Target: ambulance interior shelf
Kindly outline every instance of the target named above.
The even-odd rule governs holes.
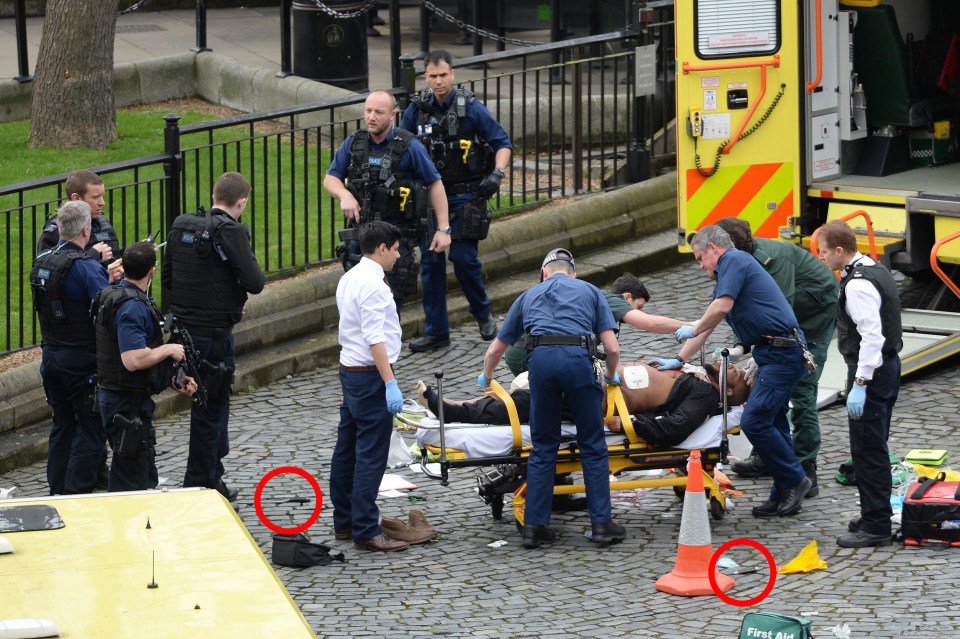
[[[785,93],[786,83],[781,83],[779,90],[766,110],[757,120],[754,124],[744,130],[733,140],[729,139],[723,140],[718,146],[712,168],[708,170],[703,168],[698,148],[698,142],[703,132],[703,121],[701,108],[696,107],[690,108],[690,116],[687,122],[687,131],[689,136],[693,138],[695,167],[699,174],[706,178],[713,176],[719,169],[722,155],[732,149],[732,142],[738,142],[747,138],[758,130],[769,118]]]

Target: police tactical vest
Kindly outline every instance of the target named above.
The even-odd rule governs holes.
[[[154,349],[163,344],[162,320],[159,311],[151,298],[137,287],[123,286],[117,284],[100,291],[94,301],[94,322],[96,334],[97,371],[100,385],[103,389],[153,394],[160,391],[152,387],[151,372],[163,364],[162,362],[150,368],[136,371],[129,371],[123,366],[116,327],[114,321],[119,308],[124,304],[135,300],[146,305],[149,309],[153,323],[153,341],[147,346]]]
[[[856,365],[862,338],[856,328],[856,324],[846,310],[846,286],[854,279],[865,279],[875,286],[880,295],[881,301],[880,312],[881,328],[884,339],[882,353],[884,357],[888,357],[900,351],[902,347],[902,329],[898,289],[891,273],[880,264],[874,265],[858,265],[852,268],[850,273],[841,281],[838,311],[838,349],[848,365]]]
[[[39,318],[43,344],[92,349],[95,345],[95,335],[94,328],[89,316],[90,305],[88,301],[76,302],[69,299],[65,294],[64,279],[76,261],[91,258],[83,252],[68,244],[64,244],[60,247],[42,252],[35,260],[30,275],[34,306]]]
[[[475,94],[458,86],[453,102],[445,111],[440,111],[434,101],[432,91],[426,89],[411,99],[419,109],[418,128],[418,137],[426,148],[441,175],[448,197],[474,191],[478,183],[495,168],[495,153],[487,142],[479,138],[476,131],[467,135],[461,122],[467,113],[467,106],[475,100]]]
[[[120,256],[120,245],[118,236],[115,229],[107,218],[102,213],[99,217],[91,219],[91,236],[87,243],[84,247],[84,251],[89,250],[94,245],[100,242],[108,244],[112,250],[114,259]],[[56,222],[56,215],[48,220],[42,232],[48,235],[52,234],[59,239],[59,232]]]
[[[360,203],[361,223],[376,220],[384,220],[403,225],[419,225],[423,207],[426,203],[426,194],[422,183],[400,169],[402,158],[414,137],[413,133],[394,127],[394,136],[386,147],[374,150],[368,131],[357,131],[351,140],[347,187]]]
[[[170,300],[172,313],[190,326],[199,326],[215,328],[226,328],[240,321],[244,304],[247,298],[246,292],[240,287],[219,241],[220,232],[223,226],[237,223],[220,209],[201,210],[197,213],[181,215],[175,219],[168,236],[172,281]]]

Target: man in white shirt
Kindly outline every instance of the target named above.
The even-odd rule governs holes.
[[[339,342],[341,346],[339,375],[343,392],[337,441],[331,461],[330,490],[336,539],[352,539],[357,547],[386,552],[405,549],[409,544],[389,537],[380,527],[376,499],[386,465],[393,428],[393,414],[401,411],[403,398],[391,366],[398,358],[401,347],[401,330],[395,302],[385,276],[399,259],[400,229],[382,220],[360,225],[359,240],[362,257],[357,265],[344,274],[338,285],[336,295],[339,314]]]
[[[893,408],[899,392],[901,364],[898,353],[902,347],[902,330],[898,289],[891,273],[885,267],[857,251],[856,238],[851,228],[843,221],[832,221],[823,226],[819,233],[819,258],[833,270],[842,272],[838,310],[838,347],[847,365],[847,404],[851,453],[857,478],[861,505],[861,516],[850,521],[847,533],[837,539],[838,546],[853,548],[891,545],[891,479],[887,444]]]

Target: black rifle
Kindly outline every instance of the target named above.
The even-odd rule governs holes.
[[[198,387],[193,399],[202,407],[206,409],[208,397],[207,389],[201,376],[201,367],[202,359],[189,333],[182,324],[175,316],[171,316],[171,341],[182,344],[185,358],[175,366],[176,374],[174,381],[174,388],[182,389],[186,374],[193,378]]]

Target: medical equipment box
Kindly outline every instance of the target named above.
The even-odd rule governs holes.
[[[911,449],[903,460],[913,464],[918,464],[926,466],[931,466],[938,467],[945,463],[948,455],[946,450],[942,449]]]
[[[934,478],[925,478],[911,484],[905,498],[902,513],[901,529],[905,546],[918,546],[930,541],[943,542],[960,548],[960,482],[945,482],[945,474],[941,472]]]

